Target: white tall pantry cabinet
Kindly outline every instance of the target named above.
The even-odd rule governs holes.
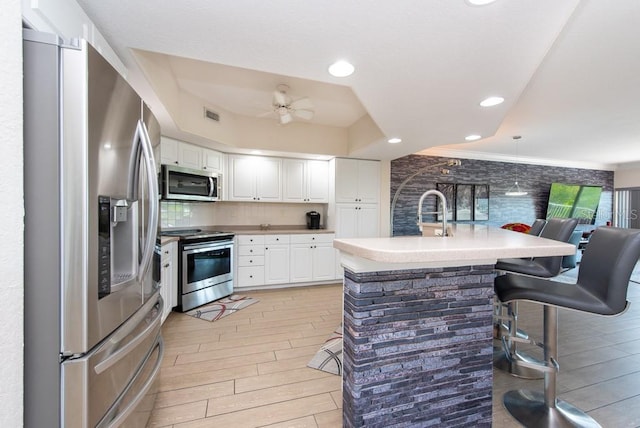
[[[336,238],[346,238],[375,237],[379,236],[379,224],[380,162],[367,160],[337,158],[334,160],[335,178],[334,186],[335,204],[332,210],[333,220],[332,224],[336,234]]]

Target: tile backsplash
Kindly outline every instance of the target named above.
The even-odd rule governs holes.
[[[227,225],[258,225],[262,224],[279,225],[306,225],[306,212],[311,211],[317,211],[322,215],[321,222],[326,225],[327,204],[258,203],[242,202],[193,203],[188,202],[161,201],[161,228]]]

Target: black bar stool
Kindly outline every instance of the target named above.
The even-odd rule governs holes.
[[[528,233],[532,235],[539,236],[543,230],[547,223],[547,220],[543,219],[536,219],[533,223]]]
[[[543,375],[540,371],[531,367],[538,367],[539,360],[525,353],[518,352],[517,346],[518,342],[529,342],[527,334],[517,328],[517,302],[509,302],[504,309],[504,303],[498,306],[497,317],[500,321],[497,333],[497,339],[501,340],[502,347],[494,351],[494,366],[516,376],[529,379],[540,379]],[[542,278],[551,278],[556,276],[561,272],[563,256],[555,256],[551,257],[544,257],[508,259],[499,259],[494,268],[499,271],[504,271]],[[567,219],[554,218],[547,220],[539,237],[565,242],[568,242],[577,224],[577,219]],[[507,333],[502,333],[505,326],[502,320],[506,320]],[[518,362],[523,362],[531,364],[518,364]]]
[[[510,414],[526,427],[600,427],[598,423],[580,409],[556,397],[556,374],[559,369],[557,358],[557,308],[566,308],[588,313],[606,316],[618,315],[624,312],[628,306],[626,296],[631,274],[640,256],[640,230],[605,227],[599,227],[593,234],[582,259],[576,285],[515,274],[507,274],[496,277],[494,284],[497,297],[503,302],[530,301],[544,305],[544,338],[543,345],[545,362],[540,368],[544,373],[544,392],[521,390],[508,391],[503,398],[504,406]]]

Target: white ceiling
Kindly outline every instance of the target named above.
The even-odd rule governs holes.
[[[612,168],[617,164],[640,160],[640,0],[499,0],[485,7],[470,6],[463,0],[270,0],[201,0],[138,2],[77,0],[134,76],[141,73],[131,49],[167,55],[178,87],[237,114],[254,117],[269,108],[272,93],[278,83],[288,83],[293,99],[307,95],[315,106],[314,124],[348,127],[367,113],[386,137],[401,136],[403,143],[391,146],[383,138],[352,154],[362,157],[392,159],[427,149],[427,153],[513,161],[515,150],[512,137],[518,134],[518,159],[572,166]],[[327,66],[337,59],[349,59],[357,69],[352,76],[340,79],[328,75]],[[503,105],[483,109],[477,104],[490,94],[505,97]],[[163,128],[176,126],[168,115],[159,114]],[[479,133],[484,139],[465,144],[464,136]]]

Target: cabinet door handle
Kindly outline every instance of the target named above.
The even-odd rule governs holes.
[[[164,265],[164,268],[168,268],[170,266],[169,262],[168,264]]]

